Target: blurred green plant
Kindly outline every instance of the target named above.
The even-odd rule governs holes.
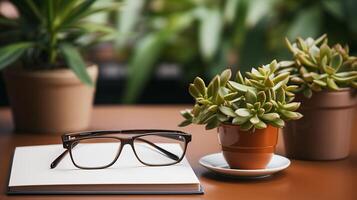
[[[291,53],[293,54],[294,60],[288,64],[279,68],[280,73],[290,72],[291,74],[290,82],[299,86],[297,92],[302,92],[306,97],[310,98],[314,92],[318,92],[325,88],[332,90],[338,90],[342,87],[352,87],[357,88],[357,57],[349,55],[349,49],[347,45],[343,48],[341,44],[335,44],[332,48],[328,44],[328,39],[326,34],[325,34],[315,40],[312,38],[303,39],[299,37],[297,38],[295,43],[292,43],[286,38],[286,44]]]
[[[189,85],[189,92],[196,102],[192,110],[188,109],[181,112],[182,116],[186,119],[179,126],[186,126],[192,123],[199,124],[206,124],[206,129],[211,129],[217,127],[222,123],[226,123],[235,125],[239,125],[241,130],[246,131],[258,129],[263,129],[270,125],[281,128],[285,125],[284,120],[296,120],[302,117],[301,113],[295,112],[301,104],[297,102],[293,102],[294,96],[293,91],[298,87],[294,85],[288,86],[289,76],[289,72],[282,73],[277,76],[276,71],[280,65],[284,65],[286,62],[278,63],[274,61],[257,69],[253,68],[251,72],[246,73],[247,77],[244,78],[239,70],[235,78],[231,82],[231,70],[227,69],[213,79],[207,87],[202,79],[198,77],[195,78],[193,83]]]
[[[86,65],[79,51],[97,43],[114,39],[116,30],[110,27],[105,24],[92,22],[87,18],[99,13],[117,9],[118,5],[111,3],[96,5],[97,0],[12,0],[11,2],[16,8],[19,14],[19,18],[10,19],[4,16],[0,15],[0,26],[2,29],[0,33],[0,37],[2,41],[6,41],[6,45],[0,48],[0,70],[18,61],[18,64],[24,68],[31,69],[51,69],[65,67],[69,67],[84,84],[93,85],[92,81],[86,71]]]
[[[290,38],[303,37],[315,37],[325,32],[329,34],[332,41],[341,41],[356,45],[357,26],[355,22],[357,13],[353,10],[357,9],[357,1],[343,0],[320,0],[316,1],[302,0],[226,0],[222,1],[216,0],[203,1],[191,0],[176,1],[154,0],[124,0],[125,8],[118,16],[117,25],[120,34],[128,33],[132,36],[120,37],[117,41],[117,48],[121,51],[129,51],[133,55],[129,57],[129,76],[123,101],[127,103],[133,103],[149,79],[156,66],[162,62],[169,62],[178,63],[185,73],[185,78],[189,80],[198,74],[207,77],[211,77],[223,70],[225,66],[239,67],[242,72],[251,70],[248,66],[260,65],[268,61],[273,57],[284,59],[289,58],[282,40],[286,35]]]

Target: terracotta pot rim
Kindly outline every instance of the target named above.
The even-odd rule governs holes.
[[[345,88],[341,88],[338,90],[333,90],[325,89],[321,91],[317,92],[313,92],[313,96],[314,94],[323,93],[336,93],[349,92],[357,89],[349,87],[343,87]]]
[[[67,68],[56,69],[46,70],[28,70],[21,68],[11,68],[5,70],[4,73],[5,78],[16,78],[21,80],[24,82],[30,82],[33,84],[40,84],[69,85],[73,85],[84,84],[76,75],[71,69]],[[87,71],[89,75],[95,84],[97,78],[98,72],[98,67],[96,64],[92,64],[87,67]]]
[[[241,126],[237,125],[236,125],[228,123],[220,123],[219,127],[220,126],[224,126],[237,127],[237,128]],[[267,129],[270,125],[271,126],[273,125],[267,124]],[[250,132],[248,131],[242,131],[245,132]]]

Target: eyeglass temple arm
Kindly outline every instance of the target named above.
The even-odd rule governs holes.
[[[67,148],[63,153],[62,153],[51,163],[50,168],[52,169],[56,167],[61,161],[64,157],[69,151]],[[74,142],[72,148],[76,146],[78,143],[79,142],[75,142],[75,144]]]
[[[177,161],[180,159],[178,156],[166,150],[147,140],[140,138],[135,139],[141,141],[142,141],[152,146],[160,151],[170,158]]]

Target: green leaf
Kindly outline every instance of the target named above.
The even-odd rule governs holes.
[[[189,92],[192,97],[197,98],[202,96],[199,91],[195,86],[194,84],[190,84],[189,87]]]
[[[324,87],[328,84],[324,82],[325,81],[319,80],[314,79],[313,82],[323,87]]]
[[[228,81],[229,85],[233,89],[240,92],[247,92],[248,89],[255,91],[255,88],[244,85],[233,81]]]
[[[245,124],[240,125],[240,129],[243,131],[247,131],[251,129],[253,126],[253,124],[248,121],[249,122],[243,123]]]
[[[233,117],[232,123],[237,125],[241,125],[245,123],[249,120],[249,117],[244,117],[238,116],[234,118]]]
[[[8,66],[16,61],[22,56],[25,51],[33,46],[33,43],[29,42],[19,42],[21,43],[17,43],[5,46],[5,47],[0,48],[0,70]]]
[[[255,94],[256,93],[248,89],[245,95],[245,99],[247,103],[249,103],[254,104],[257,100],[257,95]]]
[[[270,102],[266,102],[263,107],[264,108],[266,112],[270,112],[273,107],[273,104]]]
[[[339,90],[339,88],[335,82],[334,79],[330,78],[327,78],[327,85],[330,89],[335,90]]]
[[[215,117],[213,118],[209,121],[207,123],[205,127],[206,130],[208,130],[218,127],[218,126],[220,123],[220,121],[216,118],[218,117]]]
[[[246,83],[244,81],[244,79],[240,71],[238,71],[236,75],[236,79],[235,77],[237,83],[242,84]]]
[[[282,73],[280,74],[274,78],[273,79],[274,84],[276,84],[280,82],[289,78],[289,74],[291,73]]]
[[[230,69],[227,69],[223,71],[220,76],[220,84],[221,86],[225,86],[228,81],[230,80],[232,73]]]
[[[264,83],[265,87],[270,88],[274,86],[274,83],[269,77],[265,79]]]
[[[311,6],[306,9],[302,9],[298,12],[294,18],[294,20],[288,25],[290,26],[287,35],[291,38],[295,38],[299,36],[304,38],[309,37],[316,37],[318,34],[320,30],[322,15],[322,10],[319,5],[315,5],[317,6]]]
[[[338,71],[342,64],[343,60],[342,56],[339,54],[335,54],[337,55],[332,56],[331,61],[331,67],[335,69],[335,71]]]
[[[283,105],[283,108],[289,111],[293,111],[297,110],[300,106],[300,102],[293,102],[291,103],[290,103]]]
[[[126,42],[127,42],[129,34],[134,31],[134,29],[139,21],[141,16],[141,13],[143,9],[145,4],[145,0],[124,0],[123,4],[126,6],[119,12],[117,12],[118,14],[117,26],[117,29],[121,35],[121,37],[117,37],[116,42],[116,47],[119,48],[123,47]]]
[[[260,121],[253,126],[258,129],[263,129],[267,128],[267,124],[262,121]]]
[[[193,117],[193,116],[190,109],[187,109],[180,111],[180,114],[186,119],[192,119]]]
[[[303,116],[299,113],[286,110],[279,110],[279,113],[287,119],[292,120],[296,120],[301,118]]]
[[[294,65],[295,63],[295,61],[280,61],[278,64],[278,66],[283,68],[288,67],[290,67]]]
[[[249,121],[253,124],[254,124],[254,125],[259,123],[260,121],[260,120],[256,114],[254,117],[253,115],[252,119],[251,117]]]
[[[200,51],[205,59],[208,60],[212,59],[216,52],[218,48],[221,36],[221,34],[223,26],[222,22],[223,22],[221,14],[219,10],[219,8],[207,9],[205,7],[205,12],[204,16],[200,18],[199,35],[199,37]]]
[[[277,120],[276,119],[280,118],[280,115],[277,113],[267,113],[265,114],[264,114],[260,117],[264,120],[271,121]]]
[[[220,106],[219,109],[222,113],[226,115],[231,117],[235,117],[237,116],[233,109],[230,108],[225,106]]]
[[[206,87],[204,82],[200,77],[196,77],[194,80],[194,84],[193,82],[194,85],[202,96],[205,96],[206,94]]]
[[[188,119],[185,120],[178,125],[180,127],[184,127],[189,125],[192,124],[192,120]]]
[[[281,118],[277,119],[269,123],[275,127],[281,128],[285,126],[285,122],[281,119],[279,119]]]
[[[250,117],[251,115],[250,111],[248,109],[244,108],[240,108],[235,111],[235,112],[238,116],[243,117]]]
[[[82,82],[88,85],[93,87],[94,86],[93,82],[88,73],[86,67],[87,69],[87,66],[84,61],[83,61],[81,56],[77,49],[75,47],[68,43],[63,43],[65,44],[61,44],[60,47],[61,51],[66,62],[76,75]]]
[[[257,99],[263,106],[266,101],[266,95],[264,91],[259,91],[257,95]]]
[[[156,62],[160,55],[162,50],[166,43],[170,34],[170,33],[164,31],[162,32],[156,32],[148,34],[137,43],[138,45],[135,47],[134,54],[129,62],[129,76],[127,81],[124,95],[123,100],[124,103],[133,103],[137,97],[140,93],[143,87],[148,80],[154,67],[155,62]]]

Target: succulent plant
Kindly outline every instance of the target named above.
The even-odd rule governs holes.
[[[294,57],[293,61],[287,61],[279,67],[278,73],[290,72],[290,83],[298,85],[300,87],[295,91],[302,92],[306,97],[310,98],[313,92],[317,92],[323,89],[338,90],[342,87],[352,87],[357,88],[357,57],[351,56],[349,54],[349,50],[348,46],[342,47],[341,44],[337,44],[332,47],[328,46],[328,39],[326,34],[315,40],[311,38],[303,39],[299,37],[297,38],[295,43],[291,43],[287,38],[286,42],[288,49],[292,52]]]
[[[230,81],[232,73],[230,69],[225,70],[221,74],[214,77],[207,87],[202,79],[198,77],[195,78],[193,83],[189,85],[189,92],[195,99],[195,104],[192,109],[187,109],[180,112],[185,119],[179,126],[186,126],[192,123],[197,124],[206,124],[206,129],[211,129],[216,127],[223,123],[239,125],[241,130],[246,131],[266,128],[268,124],[277,127],[284,127],[284,120],[295,120],[302,117],[301,113],[295,112],[301,104],[297,102],[292,102],[294,98],[294,91],[298,87],[294,85],[288,86],[289,76],[289,72],[281,73],[278,75],[275,73],[281,63],[277,63],[274,59],[274,61],[257,69],[253,68],[251,72],[247,72],[244,78],[239,70],[234,79]]]

